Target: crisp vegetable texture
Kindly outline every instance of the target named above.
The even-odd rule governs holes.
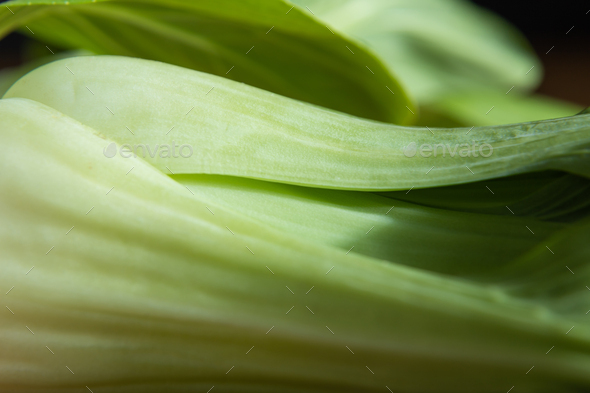
[[[0,287],[4,289],[0,331],[0,391],[34,393],[225,392],[568,393],[590,391],[590,114],[573,104],[531,94],[541,77],[541,66],[519,33],[500,19],[462,1],[440,0],[253,1],[74,0],[63,2],[15,0],[0,10],[0,36],[19,29],[51,52],[13,69],[0,71],[0,223]]]
[[[528,171],[547,169],[564,169],[590,175],[590,161],[585,147],[590,139],[589,115],[505,126],[466,129],[408,128],[369,121],[314,107],[225,79],[164,64],[119,57],[78,57],[54,62],[29,73],[15,84],[4,96],[29,98],[49,105],[124,144],[167,145],[190,143],[194,145],[194,154],[181,160],[161,154],[146,154],[145,159],[163,171],[169,170],[173,173],[203,173],[239,176],[320,187],[362,190],[394,190],[437,186],[460,183]],[[437,146],[438,154],[431,149],[416,151],[421,145]]]
[[[583,315],[571,314],[545,299],[548,305],[530,303],[526,276],[488,287],[369,259],[289,236],[215,204],[215,199],[191,195],[186,189],[146,163],[134,162],[133,171],[122,156],[106,162],[101,150],[104,142],[97,132],[42,104],[22,99],[0,100],[3,125],[2,143],[15,147],[2,157],[3,168],[22,155],[31,158],[2,176],[3,219],[19,225],[3,226],[2,243],[8,265],[1,282],[5,286],[21,277],[10,308],[19,311],[4,327],[3,357],[9,377],[1,383],[34,391],[44,388],[62,391],[93,383],[106,391],[154,391],[239,386],[242,391],[347,390],[376,390],[393,378],[398,391],[470,391],[485,385],[490,392],[504,386],[506,379],[517,380],[529,388],[556,387],[564,380],[583,386],[589,383],[587,371],[590,342]],[[520,371],[537,358],[535,349],[560,345],[559,356],[547,357],[536,377],[524,379]],[[59,368],[43,345],[60,352],[59,356],[78,372],[54,385]],[[355,359],[346,359],[347,346],[370,364],[376,377],[369,379]],[[22,274],[40,254],[44,258],[34,275],[22,279]],[[430,371],[428,379],[415,379],[415,373],[426,365]],[[460,387],[447,375],[469,374]],[[35,337],[19,323],[27,319]],[[507,293],[508,289],[527,294],[521,298]],[[583,326],[564,335],[568,328],[580,322]],[[534,247],[525,262],[536,257]],[[224,375],[234,365],[231,377]],[[318,288],[306,293],[317,282]]]

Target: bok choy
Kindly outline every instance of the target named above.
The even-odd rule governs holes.
[[[359,190],[396,190],[456,184],[519,173],[549,169],[560,169],[590,176],[590,160],[587,148],[590,141],[590,114],[505,126],[465,129],[411,128],[370,121],[312,106],[222,78],[166,64],[131,58],[86,56],[57,61],[41,67],[23,77],[6,93],[5,97],[22,97],[39,101],[100,131],[121,145],[141,143],[152,147],[188,143],[193,144],[193,155],[180,160],[165,154],[146,154],[145,159],[161,170],[180,174],[201,173],[230,175],[320,187]]]
[[[0,10],[0,37],[18,29],[57,53],[0,74],[0,189],[0,284],[4,289],[0,353],[0,391],[31,392],[389,392],[394,393],[581,392],[590,390],[590,114],[571,104],[530,94],[541,78],[541,67],[520,34],[502,21],[465,2],[445,0],[252,1],[74,0],[62,2],[13,0]],[[493,101],[498,109],[490,116],[481,110]]]
[[[119,155],[107,161],[103,155],[104,135],[44,105],[26,99],[0,99],[0,112],[3,123],[2,143],[12,147],[1,158],[2,170],[2,234],[3,266],[2,285],[16,284],[8,299],[11,314],[2,327],[3,390],[27,391],[78,391],[86,386],[94,391],[205,391],[213,386],[220,391],[380,391],[387,386],[394,391],[497,391],[517,382],[526,391],[574,391],[589,385],[590,340],[587,318],[571,308],[584,306],[587,293],[577,289],[588,271],[580,261],[578,275],[563,275],[557,282],[552,272],[525,270],[504,283],[482,285],[470,280],[448,277],[339,250],[284,233],[217,204],[216,198],[191,195],[185,188],[143,160],[131,164]],[[583,223],[550,241],[555,251],[579,261],[589,253],[584,239],[587,224]],[[535,266],[546,257],[534,249],[503,269],[514,270]],[[558,244],[563,239],[574,239],[575,249]],[[551,357],[538,352],[554,347]],[[536,372],[524,375],[532,362]],[[566,293],[569,306],[559,303]],[[32,264],[36,269],[25,275]]]

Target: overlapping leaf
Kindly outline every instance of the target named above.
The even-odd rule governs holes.
[[[590,338],[586,310],[589,248],[587,243],[590,163],[590,115],[493,127],[459,128],[413,128],[390,125],[338,113],[210,75],[144,60],[108,56],[67,59],[44,66],[19,80],[6,95],[0,102],[0,141],[6,152],[0,158],[2,286],[20,282],[7,300],[16,312],[0,328],[5,344],[0,350],[0,389],[39,392],[78,391],[81,385],[112,392],[239,390],[244,392],[361,391],[447,392],[500,391],[509,382],[529,391],[579,392],[590,387]],[[367,40],[408,83],[428,115],[439,124],[492,124],[574,114],[570,107],[499,94],[491,85],[527,90],[538,80],[538,65],[523,74],[520,69],[532,59],[509,28],[462,3],[446,1],[344,2],[337,9],[325,1],[303,4],[301,9],[281,2],[79,1],[49,7],[48,1],[10,2],[11,13],[0,13],[0,29],[4,33],[25,25],[56,45],[156,59],[208,71],[334,109],[386,121],[406,122],[413,109],[377,60],[361,45],[341,37],[331,25]],[[69,374],[43,350],[43,344],[59,350],[60,359],[76,365],[76,374]],[[163,154],[157,147],[187,145],[191,155]],[[373,376],[345,355],[371,359]],[[478,112],[491,99],[499,102],[491,117]],[[303,5],[332,24],[327,27],[304,11]],[[293,300],[313,286],[314,292],[292,308]],[[252,37],[264,43],[245,55]],[[547,358],[538,351],[552,346],[560,348]],[[379,194],[343,190],[405,190]],[[22,326],[34,327],[40,346]],[[19,281],[32,264],[38,273]],[[488,157],[474,146],[488,144]],[[583,176],[554,171],[532,173],[546,169],[566,170]],[[513,113],[500,108],[511,101]],[[535,363],[535,374],[522,373]]]
[[[531,301],[532,294],[448,278],[314,244],[267,227],[190,193],[186,189],[142,161],[137,161],[130,173],[128,160],[118,156],[106,162],[101,150],[104,140],[99,133],[50,108],[26,99],[0,99],[1,143],[10,147],[0,158],[0,180],[3,265],[2,286],[19,280],[34,262],[38,267],[10,293],[10,307],[18,311],[2,325],[2,389],[9,390],[61,392],[78,391],[83,386],[109,392],[189,391],[210,389],[252,391],[380,391],[387,383],[405,391],[444,392],[498,391],[510,381],[530,390],[574,391],[587,388],[590,341],[586,321],[557,306],[548,308]],[[365,378],[367,370],[350,359],[347,344],[357,355],[372,359],[373,378]],[[300,294],[314,314],[301,305],[286,314],[294,299],[286,286]],[[555,355],[539,361],[538,348],[559,347]],[[320,295],[302,295],[314,282]],[[524,372],[536,359],[536,373],[524,376]],[[450,376],[470,375],[459,384]],[[75,374],[68,373],[61,362],[75,368]],[[53,356],[44,349],[46,345],[57,352]],[[574,323],[578,328],[565,335]],[[23,325],[35,330],[34,337]]]
[[[103,56],[73,58],[55,62],[39,68],[22,78],[7,92],[6,97],[24,97],[44,103],[104,133],[121,144],[158,146],[187,144],[193,146],[193,154],[183,160],[160,154],[145,155],[147,160],[161,170],[182,174],[222,174],[318,187],[360,190],[399,190],[457,184],[520,173],[549,169],[561,169],[588,176],[590,172],[590,114],[559,119],[502,126],[463,129],[411,128],[374,122],[315,107],[222,78],[155,62],[131,58]]]
[[[564,227],[529,218],[498,217],[429,208],[368,193],[318,189],[222,176],[196,175],[174,175],[173,179],[188,187],[190,192],[200,198],[215,201],[228,210],[238,212],[276,229],[301,237],[311,242],[337,247],[343,250],[443,274],[473,279],[481,279],[545,241],[550,236]],[[536,236],[532,236],[526,225],[534,228]],[[465,255],[478,255],[476,261]],[[427,240],[429,247],[422,246]]]
[[[47,0],[17,1],[7,2],[0,12],[0,37],[17,28],[30,35],[29,29],[35,33],[33,37],[66,48],[91,50],[95,53],[133,56],[157,60],[219,75],[291,97],[363,117],[402,124],[412,121],[413,116],[406,106],[412,107],[398,83],[381,63],[370,51],[322,25],[310,13],[281,0],[238,1],[234,0],[180,1],[124,0],[102,1],[79,0],[59,3]]]
[[[489,86],[506,91],[513,85],[517,91],[529,89],[539,82],[541,75],[540,64],[521,35],[506,22],[466,1],[443,0],[297,0],[293,3],[309,7],[317,16],[333,27],[357,39],[372,48],[401,79],[412,95],[422,104],[433,102],[442,94],[447,94],[466,88],[473,89],[479,86]]]
[[[580,112],[582,108],[578,105],[539,95],[526,96],[516,91],[505,92],[498,89],[483,89],[475,90],[465,89],[465,90],[442,95],[435,101],[422,107],[422,113],[427,115],[419,122],[425,125],[432,125],[441,120],[434,118],[428,119],[429,115],[433,117],[444,116],[454,124],[470,127],[474,125],[482,126],[489,125],[499,125],[571,116]]]
[[[423,205],[459,211],[474,212],[497,215],[511,215],[535,217],[545,220],[566,221],[573,221],[581,219],[589,214],[590,198],[590,180],[580,176],[553,171],[537,173],[531,173],[479,182],[469,183],[454,186],[414,190],[410,193],[403,191],[386,192],[379,194],[395,199],[399,199]]]

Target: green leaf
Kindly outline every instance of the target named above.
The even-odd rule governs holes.
[[[8,314],[0,328],[3,338],[0,389],[39,392],[75,392],[86,386],[93,391],[128,392],[205,391],[213,386],[220,391],[271,392],[381,391],[385,385],[400,391],[449,392],[497,391],[516,383],[522,390],[573,392],[589,389],[590,341],[588,319],[535,301],[529,293],[520,297],[512,289],[452,279],[318,245],[285,234],[190,194],[185,188],[141,160],[132,162],[119,156],[106,160],[101,149],[106,142],[98,132],[44,105],[26,99],[4,99],[0,101],[1,142],[5,152],[0,157],[0,180],[0,243],[3,253],[2,287],[14,287],[4,301],[14,315]],[[587,280],[587,270],[582,270],[570,281]],[[582,235],[576,244],[588,250]],[[540,353],[555,346],[551,357]],[[533,363],[535,371],[524,375]]]
[[[297,0],[293,3],[307,6],[320,18],[334,28],[359,40],[374,50],[400,79],[411,95],[422,105],[440,101],[439,97],[459,90],[492,87],[503,92],[512,87],[516,90],[528,90],[536,86],[541,78],[541,65],[521,34],[506,22],[493,14],[466,1],[448,0]]]
[[[357,118],[296,101],[222,78],[161,63],[132,58],[103,56],[72,58],[51,63],[35,70],[19,80],[4,96],[29,98],[44,103],[98,130],[121,144],[159,146],[189,145],[192,149],[190,156],[180,159],[168,153],[146,156],[146,160],[162,171],[180,174],[222,174],[317,187],[360,190],[403,190],[464,183],[521,173],[550,169],[561,169],[586,176],[590,176],[590,115],[585,115],[504,126],[447,129],[402,127]],[[183,155],[189,155],[189,149],[185,148]]]
[[[588,262],[590,255],[590,247],[588,241],[588,233],[590,229],[590,219],[585,219],[554,234],[546,241],[516,260],[490,273],[487,278],[491,282],[501,279],[508,293],[544,305],[558,313],[588,319],[588,292],[590,288],[588,284],[588,278],[590,274],[590,266]],[[523,277],[528,278],[524,282]]]
[[[182,184],[199,199],[215,201],[226,209],[249,217],[283,232],[298,236],[308,241],[339,248],[346,251],[443,274],[479,280],[485,279],[489,275],[546,240],[551,235],[564,227],[553,223],[544,223],[535,219],[514,217],[499,217],[430,208],[369,193],[319,189],[223,176],[199,175],[172,175],[173,179]],[[527,229],[527,225],[534,228],[535,236]],[[478,255],[477,261],[465,256]],[[424,239],[428,239],[428,247],[423,246]]]
[[[500,215],[511,215],[533,217],[545,220],[560,221],[570,221],[582,219],[589,214],[590,198],[590,180],[580,176],[553,171],[538,173],[531,173],[509,177],[445,187],[418,189],[409,193],[396,191],[380,193],[380,195],[412,202],[420,205],[459,211]]]
[[[526,96],[512,90],[508,93],[491,89],[481,89],[479,90],[465,90],[460,92],[443,95],[434,102],[423,107],[423,111],[447,116],[451,118],[458,124],[469,127],[475,125],[479,126],[507,124],[572,116],[580,112],[582,108],[577,105],[540,95]],[[422,123],[429,125],[427,121]]]
[[[361,45],[349,40],[315,20],[311,14],[280,0],[265,0],[151,1],[147,0],[125,1],[98,1],[82,0],[56,3],[48,0],[24,1],[17,0],[5,3],[8,8],[0,9],[0,37],[19,27],[30,35],[28,28],[34,32],[34,38],[67,48],[86,49],[98,54],[125,55],[157,60],[219,75],[297,99],[367,118],[404,124],[415,118],[405,106],[412,107],[398,83],[376,57]]]
[[[90,55],[90,52],[78,51],[68,51],[66,52],[62,52],[52,55],[40,57],[15,67],[0,69],[0,96],[4,95],[13,84],[24,75],[36,68],[40,66],[59,59],[77,56]]]

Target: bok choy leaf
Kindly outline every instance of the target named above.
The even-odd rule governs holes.
[[[541,66],[523,36],[505,21],[483,9],[464,0],[294,0],[296,4],[309,7],[319,18],[334,28],[355,38],[374,50],[400,78],[410,93],[421,105],[438,101],[440,96],[468,89],[487,88],[500,88],[503,92],[514,86],[516,91],[525,91],[535,87],[541,79]]]
[[[180,174],[222,174],[317,187],[357,190],[404,190],[463,183],[520,173],[550,169],[560,169],[586,176],[590,175],[590,115],[586,114],[551,120],[501,126],[449,129],[404,127],[362,119],[316,107],[222,78],[161,63],[132,58],[105,56],[86,56],[53,62],[37,69],[23,77],[6,93],[4,97],[21,97],[39,101],[100,131],[120,145],[150,145],[153,153],[145,154],[145,159],[162,171]],[[153,154],[154,147],[163,145],[172,146],[176,144],[191,144],[194,153],[180,160],[167,153]]]
[[[443,274],[485,281],[492,271],[496,271],[545,241],[565,226],[527,218],[500,217],[429,208],[368,193],[320,189],[223,176],[197,175],[173,175],[173,179],[184,185],[198,197],[215,201],[228,210],[246,215],[255,220],[285,232],[302,237],[309,241],[337,247],[343,250]],[[526,225],[534,228],[536,236],[532,236]],[[428,239],[428,247],[423,247],[424,239]],[[467,255],[478,255],[476,261]]]
[[[499,215],[511,215],[535,217],[545,220],[564,221],[572,221],[580,219],[590,214],[590,180],[584,177],[555,171],[549,171],[538,173],[531,173],[479,182],[469,183],[453,186],[413,190],[411,193],[397,191],[378,193],[382,196],[409,201],[417,204],[452,210]]]
[[[509,286],[487,285],[442,276],[393,263],[387,263],[311,242],[268,227],[195,194],[140,159],[134,165],[119,155],[105,161],[103,153],[104,135],[44,105],[25,99],[0,99],[1,144],[9,148],[0,156],[1,244],[4,261],[0,284],[17,283],[7,298],[13,312],[2,325],[2,390],[64,392],[88,389],[107,392],[205,391],[213,386],[220,391],[286,392],[303,391],[378,391],[445,392],[499,391],[509,383],[530,391],[581,391],[589,386],[590,338],[587,319],[550,302],[550,291],[541,303],[534,300],[542,280],[532,280],[535,289],[527,286],[527,275]],[[589,249],[581,231],[571,258],[585,257]],[[587,269],[579,269],[580,274],[568,279],[577,286],[587,277]],[[555,346],[555,353],[547,357],[537,349]],[[535,373],[524,374],[535,363]]]
[[[170,0],[12,0],[0,7],[0,37],[19,29],[53,53],[0,76],[0,244],[0,287],[5,288],[0,336],[0,392],[60,393],[233,392],[549,393],[590,392],[590,241],[590,113],[574,106],[528,94],[539,81],[542,69],[521,35],[499,19],[461,0]],[[86,50],[99,55],[73,57],[62,49]]]
[[[408,108],[413,108],[398,82],[370,51],[316,20],[310,13],[282,0],[189,0],[136,0],[130,1],[76,0],[64,2],[45,0],[8,1],[0,11],[0,37],[17,28],[37,39],[68,49],[85,49],[98,54],[124,55],[156,60],[219,75],[304,101],[367,118],[401,124],[413,122],[416,117]]]

